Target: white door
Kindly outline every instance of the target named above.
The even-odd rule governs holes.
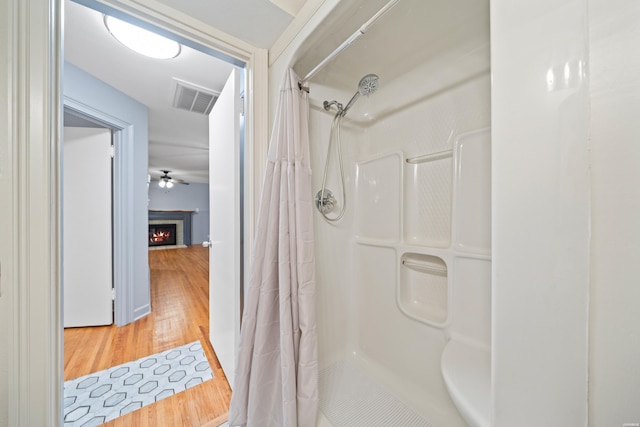
[[[210,291],[209,296],[210,340],[230,386],[233,387],[237,348],[240,328],[241,246],[240,171],[240,122],[241,104],[239,71],[234,69],[228,79],[209,116],[210,170],[209,178],[210,192]]]
[[[63,252],[63,313],[64,327],[73,327],[107,325],[113,323],[112,306],[112,218],[111,195],[111,131],[107,129],[83,128],[72,128],[64,127],[63,143],[62,189],[63,193],[63,228],[62,232]]]

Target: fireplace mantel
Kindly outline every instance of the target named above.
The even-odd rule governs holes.
[[[149,220],[183,220],[183,243],[186,245],[191,245],[192,223],[192,218],[193,210],[149,210]]]

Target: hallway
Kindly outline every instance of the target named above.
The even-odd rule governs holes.
[[[214,427],[226,420],[231,393],[229,386],[208,339],[208,303],[208,249],[197,245],[182,249],[149,251],[152,313],[148,316],[124,327],[108,326],[64,329],[64,380],[68,380],[179,346],[198,339],[202,344],[214,374],[214,379],[109,422],[103,425],[114,427],[133,426],[137,427],[154,426]]]

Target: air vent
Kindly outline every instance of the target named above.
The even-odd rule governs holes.
[[[210,112],[217,99],[219,94],[212,90],[208,89],[192,84],[177,79],[173,79],[176,83],[176,87],[173,100],[173,107],[202,114],[208,115]]]

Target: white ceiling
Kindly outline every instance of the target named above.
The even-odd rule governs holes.
[[[294,18],[274,3],[268,0],[157,0],[161,3],[194,17],[205,23],[247,42],[256,47],[269,48],[286,28]],[[295,0],[294,2],[303,3],[303,0]]]
[[[208,117],[203,115],[176,109],[171,106],[176,78],[218,92],[222,89],[233,65],[185,46],[179,56],[172,60],[154,60],[137,54],[117,42],[106,30],[101,13],[69,0],[65,0],[64,59],[149,107],[149,171],[154,178],[161,174],[160,170],[171,170],[173,178],[180,178],[190,182],[208,182]],[[208,24],[259,47],[270,47],[294,17],[274,4],[293,10],[299,9],[304,0],[225,0],[158,0],[163,3],[181,12],[191,15]]]

